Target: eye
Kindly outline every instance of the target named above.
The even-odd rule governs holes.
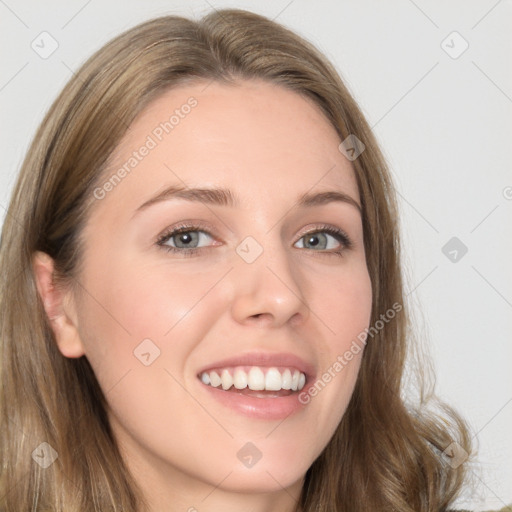
[[[175,253],[182,256],[192,256],[202,250],[214,245],[214,237],[207,231],[196,225],[184,225],[170,228],[159,237],[156,244],[166,251]],[[311,250],[317,252],[341,256],[344,252],[352,247],[352,243],[347,234],[340,229],[329,226],[324,226],[305,234],[297,241],[294,247]]]
[[[158,239],[157,244],[169,252],[177,252],[183,254],[192,254],[198,250],[211,245],[213,238],[208,232],[196,226],[183,226],[174,228],[162,234]]]
[[[183,231],[169,237],[169,242],[173,242],[170,245],[177,248],[196,248],[200,247],[200,243],[205,241],[205,238],[208,239],[209,235],[202,231]]]
[[[319,252],[324,251],[339,255],[340,254],[352,246],[351,240],[349,239],[348,235],[339,229],[330,227],[326,227],[318,230],[307,233],[300,238],[296,243],[295,247],[313,250]]]

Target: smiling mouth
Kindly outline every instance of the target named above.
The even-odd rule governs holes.
[[[294,368],[290,367],[239,366],[237,367],[219,368],[214,370],[204,371],[198,377],[204,385],[212,387],[222,391],[258,398],[276,398],[288,396],[301,391],[305,384],[307,379],[305,374]]]

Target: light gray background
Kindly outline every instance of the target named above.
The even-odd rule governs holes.
[[[399,191],[408,296],[416,310],[418,332],[428,345],[437,370],[437,392],[470,420],[479,449],[478,463],[470,465],[475,488],[468,488],[460,504],[476,510],[499,508],[512,501],[512,382],[511,373],[512,287],[510,278],[512,197],[511,149],[512,107],[511,38],[512,3],[506,0],[456,1],[398,0],[387,1],[283,0],[272,2],[244,1],[194,1],[76,0],[70,1],[0,0],[0,101],[1,137],[0,214],[3,220],[12,185],[35,128],[61,88],[87,57],[118,33],[146,19],[169,13],[198,17],[215,7],[242,7],[266,15],[294,29],[318,46],[336,65],[367,116],[387,156]],[[441,250],[454,235],[468,248],[468,253],[453,263]],[[50,48],[39,36],[45,30],[59,43],[55,52],[44,60],[31,47],[32,42]],[[466,40],[470,47],[455,59],[444,50],[457,54]]]

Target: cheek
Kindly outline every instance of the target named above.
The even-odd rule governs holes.
[[[366,266],[361,263],[347,268],[337,276],[322,280],[322,286],[317,286],[312,293],[310,304],[311,310],[318,314],[328,331],[325,337],[326,342],[325,351],[331,354],[346,350],[350,343],[368,327],[371,318],[372,300],[372,290],[371,281]]]
[[[187,355],[193,348],[193,340],[200,340],[208,331],[219,316],[220,301],[213,299],[212,288],[223,274],[223,270],[192,274],[175,268],[172,272],[160,265],[152,266],[120,256],[110,259],[117,262],[114,268],[92,261],[82,281],[87,292],[79,314],[81,328],[80,333],[86,349],[86,355],[94,369],[100,382],[108,389],[131,368],[139,368],[144,360],[154,361],[157,367],[176,368],[182,364]]]
[[[312,295],[311,308],[321,319],[327,333],[317,347],[317,352],[321,355],[320,370],[315,381],[303,390],[302,399],[311,409],[320,424],[324,424],[326,431],[326,438],[330,438],[342,418],[351,397],[357,378],[364,350],[364,339],[362,335],[369,326],[372,304],[372,292],[371,281],[365,265],[361,264],[341,272],[337,278],[324,281],[322,287],[318,287]]]

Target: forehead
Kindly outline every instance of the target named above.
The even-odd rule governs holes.
[[[115,152],[105,175],[105,180],[123,168],[121,180],[102,202],[101,209],[115,203],[135,208],[148,196],[172,183],[189,187],[199,186],[231,188],[247,204],[256,204],[255,200],[270,202],[300,195],[316,188],[342,190],[358,200],[357,184],[351,164],[339,151],[340,138],[318,106],[311,100],[282,86],[262,81],[244,80],[231,85],[214,82],[198,82],[167,91],[154,100],[136,119]]]

